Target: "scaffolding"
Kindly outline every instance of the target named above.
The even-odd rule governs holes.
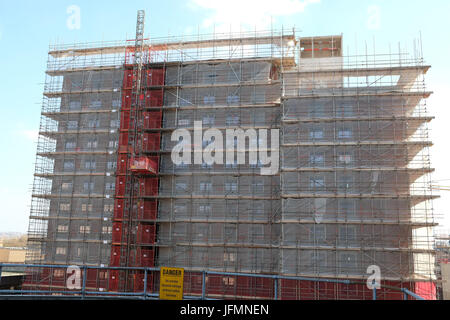
[[[194,288],[200,272],[226,272],[366,281],[368,266],[380,266],[383,284],[407,289],[432,299],[435,295],[433,228],[437,223],[433,212],[429,147],[428,124],[434,118],[428,115],[426,101],[430,94],[425,85],[424,76],[429,68],[417,52],[411,57],[404,53],[380,55],[343,56],[342,36],[297,38],[294,30],[271,30],[248,33],[203,35],[144,40],[142,48],[142,113],[133,125],[126,112],[137,95],[131,91],[136,80],[136,47],[127,41],[51,46],[49,53],[30,221],[28,263],[75,264],[98,266],[149,267],[167,266],[184,268],[189,276],[185,288]],[[280,129],[280,172],[271,176],[261,176],[261,164],[174,164],[170,156],[176,142],[171,140],[172,131],[182,128],[192,132],[196,121],[202,121],[204,129]],[[125,206],[118,194],[129,196],[126,179],[130,158],[124,133],[138,129],[141,155],[158,162],[156,176],[139,176],[134,191],[137,195],[128,207],[135,226],[133,260],[120,262],[119,248],[124,244],[124,228],[118,215]],[[361,290],[351,291],[347,286],[279,279],[280,297],[286,299],[342,298],[357,299],[365,296]],[[224,296],[248,282],[248,290],[240,290],[240,298],[266,284],[244,277],[236,281],[224,276],[220,283]],[[144,285],[142,276],[134,272],[124,285],[110,285],[121,277],[111,270],[103,280],[110,282],[109,290],[140,291]],[[29,286],[52,287],[50,274],[44,281],[42,274],[34,272]],[[154,290],[156,279],[146,281],[149,290]],[[398,297],[386,290],[385,298]],[[225,149],[234,149],[235,145],[225,145]]]

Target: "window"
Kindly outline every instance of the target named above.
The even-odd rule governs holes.
[[[213,164],[209,164],[205,162],[203,162],[201,166],[203,169],[209,169],[213,168]]]
[[[105,234],[111,234],[112,232],[112,226],[103,226],[102,229],[102,233]]]
[[[105,185],[105,192],[108,193],[114,192],[115,188],[115,182],[107,182]]]
[[[264,202],[260,201],[256,201],[258,202],[254,202],[253,207],[253,211],[256,216],[260,216],[263,215],[264,211]]]
[[[212,183],[210,182],[200,182],[200,191],[212,191]]]
[[[81,109],[81,101],[70,101],[69,105],[69,109],[72,110],[77,110]]]
[[[238,95],[228,95],[227,98],[227,104],[231,105],[235,104],[239,104],[239,99],[240,99]]]
[[[216,100],[215,97],[216,96],[212,96],[208,95],[210,96],[205,96],[204,99],[204,105],[214,105]]]
[[[225,252],[224,255],[224,261],[227,262],[235,262],[236,260],[236,253],[229,253]]]
[[[120,126],[120,120],[114,119],[116,120],[111,120],[110,123],[110,127],[113,128],[119,128]]]
[[[82,212],[92,212],[93,208],[93,205],[91,204],[82,204],[81,207]]]
[[[207,126],[210,125],[211,125],[211,126],[215,124],[215,116],[213,115],[204,115],[202,121],[203,121],[203,125]]]
[[[100,121],[97,119],[92,119],[88,121],[88,128],[98,128],[100,125]]]
[[[232,164],[231,162],[231,164],[227,162],[225,166],[227,167],[225,168],[237,168],[237,159],[234,159]]]
[[[88,139],[87,145],[86,143],[87,148],[92,149],[94,149],[98,147],[98,144],[97,139],[90,139],[89,141]]]
[[[121,101],[119,99],[116,99],[112,100],[112,107],[116,107],[117,108],[121,106]]]
[[[254,169],[255,168],[260,168],[262,167],[262,163],[260,159],[259,158],[256,164],[252,164],[251,162],[250,167]]]
[[[202,215],[207,215],[211,213],[212,211],[211,205],[199,205],[199,213]]]
[[[94,182],[84,182],[83,186],[84,192],[92,192],[94,188]]]
[[[325,165],[324,158],[324,154],[323,152],[321,153],[311,153],[310,156],[310,163],[312,167],[322,167]]]
[[[70,192],[72,190],[73,184],[72,182],[63,182],[61,186],[61,190],[64,192]]]
[[[57,247],[56,250],[56,254],[59,255],[65,255],[66,253],[67,252],[65,247]]]
[[[347,152],[343,152],[338,154],[338,162],[341,164],[348,165],[352,163],[352,154]]]
[[[57,230],[57,231],[61,233],[65,233],[68,232],[68,226],[66,225],[58,225]]]
[[[76,142],[73,140],[69,140],[67,141],[66,141],[65,145],[65,149],[68,150],[72,150],[76,148]]]
[[[107,164],[107,169],[110,170],[115,170],[117,166],[117,162],[115,161],[108,161]]]
[[[310,138],[313,140],[323,139],[324,137],[324,133],[323,129],[319,128],[314,128],[310,130]]]
[[[86,160],[85,163],[85,169],[92,170],[96,168],[96,161],[94,160]]]
[[[238,183],[235,181],[231,182],[226,182],[225,185],[225,191],[228,192],[237,192],[238,187]]]
[[[338,138],[341,139],[348,139],[352,138],[352,130],[348,128],[340,128],[338,132]]]
[[[108,147],[111,148],[117,148],[118,146],[118,140],[110,140],[108,144]]]
[[[100,100],[92,100],[90,106],[91,108],[96,109],[100,109],[102,105],[102,101]]]
[[[67,171],[73,171],[75,168],[75,161],[73,160],[65,160],[63,166],[64,170]]]
[[[190,124],[190,119],[179,119],[178,122],[178,126],[189,126]]]
[[[69,211],[70,209],[70,203],[60,203],[60,210],[63,211]]]
[[[228,126],[232,126],[239,125],[240,119],[239,120],[239,115],[227,115],[226,121],[226,125]]]
[[[184,163],[185,162],[183,162],[179,164],[175,164],[175,167],[178,169],[185,169],[189,167],[189,165]]]
[[[90,232],[90,226],[80,226],[79,231],[80,233],[85,234],[89,234]]]
[[[107,213],[112,213],[114,210],[114,204],[104,204],[104,212]]]
[[[67,126],[68,130],[74,130],[78,128],[78,121],[72,120],[67,122]]]

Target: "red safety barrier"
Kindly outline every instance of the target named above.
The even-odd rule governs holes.
[[[156,152],[160,151],[160,147],[161,135],[160,133],[144,133],[143,137],[142,150],[145,152]]]
[[[143,129],[156,129],[161,128],[162,124],[162,112],[160,111],[151,111],[147,112],[144,112],[143,115],[144,125]]]
[[[151,224],[139,224],[138,227],[137,240],[137,244],[154,244],[155,242],[155,229],[156,231],[155,225]]]
[[[141,220],[155,220],[157,215],[157,201],[155,200],[141,200],[138,206],[138,218]]]
[[[159,180],[158,178],[142,177],[140,178],[139,179],[139,196],[144,197],[150,197],[157,196],[158,194],[158,184]]]

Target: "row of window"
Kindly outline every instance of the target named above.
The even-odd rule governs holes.
[[[212,192],[213,190],[213,183],[209,181],[205,181],[207,182],[200,182],[198,187],[198,191],[205,192]],[[224,186],[226,192],[237,192],[239,189],[239,185],[237,181],[233,181],[229,182],[225,182]],[[178,192],[186,192],[190,190],[188,183],[184,182],[176,182],[175,186],[175,190]],[[264,190],[264,182],[262,181],[256,181],[251,184],[251,187],[253,191],[258,192],[263,192]]]
[[[236,126],[240,125],[241,121],[240,116],[239,114],[232,113],[227,115],[226,116],[225,125],[228,126]],[[212,126],[216,124],[216,115],[214,114],[207,114],[202,116],[202,124],[205,126]],[[184,127],[193,125],[193,120],[186,118],[180,118],[178,121],[178,126],[182,126]],[[255,113],[254,120],[256,123],[264,123],[265,121],[265,114],[264,112],[260,112],[256,114]]]
[[[216,95],[206,95],[201,98],[197,97],[193,94],[183,93],[179,98],[179,104],[181,107],[186,106],[191,106],[196,104],[195,101],[200,101],[206,106],[213,106],[219,103],[216,99]],[[266,104],[266,92],[265,88],[262,88],[253,92],[252,93],[250,99],[248,103],[253,104]],[[227,95],[225,100],[227,105],[236,105],[241,103],[241,96],[237,94],[230,94],[232,95]],[[224,102],[220,102],[221,104]]]
[[[89,138],[85,143],[85,147],[89,149],[97,149],[98,147],[98,139],[96,138]],[[64,146],[66,151],[67,150],[72,150],[77,148],[77,143],[74,139],[70,139],[66,141]],[[118,141],[116,140],[110,140],[108,143],[108,148],[112,149],[113,148],[117,148],[118,146]]]
[[[82,106],[82,105],[81,101],[74,100],[69,102],[69,109],[72,110],[80,110]],[[102,107],[102,100],[91,100],[90,104],[88,106],[89,108],[94,109],[101,109]],[[112,99],[111,106],[114,108],[118,108],[121,106],[121,102],[120,99],[114,99],[113,101]]]
[[[83,185],[83,192],[87,193],[95,191],[94,190],[94,182],[84,182]],[[61,185],[61,191],[66,192],[71,192],[73,188],[73,182],[63,182]],[[110,193],[114,192],[115,188],[115,182],[106,182],[104,187],[105,193]]]
[[[83,168],[87,170],[95,170],[97,166],[97,164],[96,160],[85,160],[84,163]],[[63,164],[63,167],[65,171],[71,171],[75,170],[75,160],[65,160]],[[115,161],[108,161],[106,164],[106,168],[109,170],[115,170],[117,166],[117,162]]]
[[[87,225],[80,225],[78,230],[80,234],[90,234],[91,232],[91,226]],[[60,233],[67,233],[69,230],[69,226],[67,225],[58,225],[57,228],[57,232]],[[102,234],[111,234],[112,232],[112,226],[102,226]]]
[[[91,120],[87,120],[85,124],[80,127],[82,128],[87,129],[93,129],[100,128],[100,120],[98,119],[89,119]],[[71,120],[67,121],[67,129],[70,130],[75,130],[79,128],[79,122],[75,120]],[[120,127],[120,120],[116,119],[112,119],[114,120],[110,120],[110,123],[109,128],[116,129]]]
[[[265,206],[264,202],[257,201],[252,203],[250,208],[245,209],[245,213],[251,212],[257,215],[263,215]],[[201,204],[196,207],[194,214],[196,213],[201,216],[211,215],[213,211],[213,206],[210,204]],[[175,204],[173,210],[174,214],[182,216],[187,214],[188,210],[188,206],[185,203]],[[231,205],[226,207],[226,215],[238,217],[237,216],[239,212],[239,208],[238,205]],[[242,207],[240,212],[243,212]]]
[[[323,152],[312,152],[314,153],[310,153],[310,162],[311,166],[319,167],[325,165],[325,153]],[[339,152],[337,156],[338,163],[345,165],[350,165],[353,161],[353,154],[349,152]]]
[[[337,138],[340,139],[351,139],[353,136],[353,130],[349,128],[339,128],[337,131]],[[324,129],[322,128],[314,128],[310,130],[309,138],[313,140],[317,140],[324,139],[325,135],[324,134]]]
[[[81,212],[85,213],[88,212],[93,212],[93,205],[91,204],[81,204]],[[104,204],[103,209],[105,214],[106,213],[112,213],[114,210],[114,204]],[[60,203],[59,206],[60,211],[70,211],[71,207],[71,204],[69,203]]]

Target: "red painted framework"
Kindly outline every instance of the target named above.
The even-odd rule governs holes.
[[[154,170],[158,173],[159,156],[161,136],[160,130],[162,126],[162,110],[164,94],[165,72],[165,67],[150,68],[145,64],[142,71],[142,90],[139,98],[143,107],[142,114],[137,120],[138,129],[134,128],[135,124],[130,117],[132,110],[134,73],[132,61],[134,48],[128,48],[126,54],[122,93],[122,104],[120,116],[119,142],[117,164],[115,199],[110,266],[115,267],[125,267],[120,263],[121,257],[121,248],[133,239],[125,239],[123,231],[126,214],[124,214],[124,203],[127,196],[125,184],[127,175],[134,174],[137,181],[136,190],[133,202],[132,216],[136,219],[137,229],[133,240],[136,250],[130,250],[127,267],[154,267],[156,250],[155,246],[157,229],[156,222],[158,202],[155,198],[158,194],[159,186],[159,179],[156,175],[150,176],[131,172],[129,160],[133,151],[128,145],[130,135],[137,131],[137,145],[140,150],[133,150],[138,153],[153,154],[147,157],[151,163],[155,165]],[[144,273],[132,273],[129,277],[126,291],[142,291],[144,283]],[[120,271],[110,271],[110,291],[117,291],[119,287],[120,275]],[[149,275],[148,284],[148,290],[152,291],[153,281],[152,276]],[[152,130],[156,132],[146,132]]]

